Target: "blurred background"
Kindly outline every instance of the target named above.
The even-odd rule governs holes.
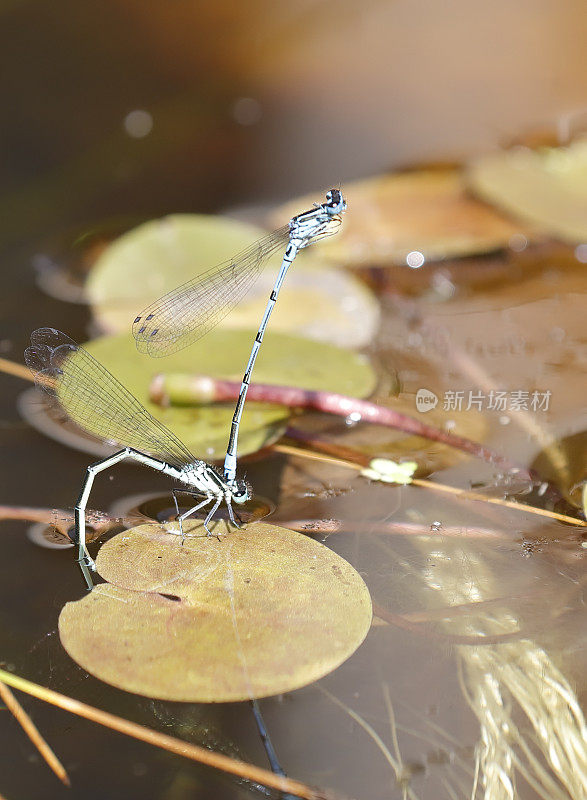
[[[14,0],[2,4],[1,62],[3,183],[0,229],[1,239],[12,243],[95,217],[124,213],[153,215],[176,210],[209,210],[232,205],[280,200],[401,165],[467,156],[509,142],[523,131],[539,127],[583,107],[587,100],[587,17],[582,0],[496,0],[490,4],[476,0],[367,0],[363,2],[310,0],[230,2],[107,0],[97,5],[66,0],[56,4]]]

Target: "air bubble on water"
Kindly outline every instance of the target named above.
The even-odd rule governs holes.
[[[233,117],[237,123],[243,126],[249,126],[254,125],[260,121],[262,114],[262,109],[261,105],[256,99],[248,97],[240,97],[233,103],[232,112]]]
[[[425,262],[425,256],[419,251],[412,251],[406,255],[406,264],[411,268],[416,269],[421,267]]]
[[[549,330],[548,335],[551,340],[557,343],[562,343],[566,336],[566,332],[563,328],[558,326],[555,326]]]
[[[521,252],[525,250],[528,245],[528,239],[524,235],[520,233],[516,233],[511,236],[508,243],[511,250],[515,252]]]
[[[439,270],[434,273],[432,280],[432,285],[436,293],[444,299],[449,299],[453,297],[456,291],[456,288],[449,275],[446,271]]]
[[[72,542],[65,537],[60,536],[59,532],[51,526],[44,523],[35,523],[27,529],[27,538],[36,545],[48,549],[68,549],[74,546]]]

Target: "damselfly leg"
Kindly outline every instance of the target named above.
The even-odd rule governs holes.
[[[181,534],[183,539],[183,519],[212,501],[214,505],[203,523],[207,532],[211,533],[208,526],[222,500],[243,503],[250,497],[250,491],[243,481],[226,482],[215,468],[194,457],[187,447],[159,421],[155,418],[92,356],[63,333],[49,327],[36,330],[31,336],[31,345],[25,352],[25,359],[41,389],[60,404],[75,422],[90,432],[107,440],[119,443],[123,449],[87,468],[85,480],[75,509],[76,537],[78,549],[78,562],[88,589],[94,588],[91,573],[96,567],[86,548],[86,508],[96,475],[126,459],[130,459],[163,473],[184,485],[205,500],[179,517]]]

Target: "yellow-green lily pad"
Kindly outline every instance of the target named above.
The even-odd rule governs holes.
[[[303,535],[265,523],[252,523],[217,538],[204,535],[201,521],[185,525],[189,535],[182,547],[178,536],[157,525],[143,525],[114,537],[101,548],[97,558],[97,570],[109,583],[100,584],[83,599],[65,604],[58,621],[62,646],[79,665],[99,679],[127,691],[154,698],[188,702],[230,702],[278,694],[307,685],[335,669],[357,649],[369,630],[372,614],[369,590],[353,567],[327,547]]]
[[[137,351],[132,337],[131,333],[99,338],[83,346],[141,401],[153,415],[173,431],[196,456],[211,460],[223,457],[226,448],[234,404],[199,407],[175,407],[163,408],[149,401],[149,386],[154,375],[161,370],[162,364]],[[365,356],[335,346],[268,331],[259,354],[253,378],[259,382],[289,385],[315,390],[326,390],[364,398],[374,390],[376,379],[373,369]],[[165,359],[165,372],[197,372],[231,380],[240,380],[247,362],[256,330],[223,330],[217,328],[192,346]],[[280,435],[292,409],[255,403],[247,403],[243,414],[239,444],[240,455],[253,452],[268,444]],[[86,429],[92,433],[90,419]]]
[[[575,433],[546,443],[546,447],[536,455],[530,467],[545,479],[550,481],[561,490],[570,504],[586,512],[585,505],[587,501],[587,440],[587,431],[582,430]]]
[[[578,140],[567,147],[531,149],[527,148],[517,148],[484,156],[473,161],[468,168],[468,184],[478,196],[542,231],[572,244],[584,243],[587,239],[587,139]]]
[[[384,175],[344,185],[343,190],[349,206],[340,232],[320,244],[320,255],[329,262],[352,267],[406,265],[408,253],[417,251],[427,261],[479,254],[506,247],[514,235],[524,234],[527,239],[531,236],[522,224],[511,221],[496,211],[468,194],[461,170],[453,168],[427,169]],[[271,217],[270,223],[278,226],[312,202],[310,195],[279,208]]]
[[[225,217],[194,214],[177,214],[147,222],[122,235],[107,247],[96,261],[86,283],[86,292],[95,317],[101,329],[109,333],[126,331],[138,312],[158,297],[240,252],[267,233],[263,229]],[[295,334],[348,347],[362,347],[371,341],[379,322],[379,305],[371,291],[358,279],[327,266],[320,258],[322,242],[300,253],[286,279],[276,310],[271,319],[271,330]],[[222,328],[241,328],[258,326],[284,253],[277,251],[270,259],[248,294],[221,323]]]

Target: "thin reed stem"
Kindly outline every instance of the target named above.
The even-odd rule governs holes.
[[[6,706],[8,710],[12,713],[50,768],[63,784],[69,787],[71,785],[69,777],[65,769],[49,745],[43,737],[31,719],[6,684],[0,681],[0,697]]]
[[[423,479],[412,478],[410,484],[431,490],[451,494],[461,498],[493,504],[545,517],[576,526],[587,527],[587,521],[545,509],[539,508],[518,502],[491,497],[475,492]],[[349,454],[354,452],[344,447],[345,459],[331,454],[336,446],[313,439],[312,444],[318,451],[290,445],[279,443],[272,445],[272,449],[277,452],[325,462],[355,470],[360,472],[369,465],[370,458],[361,453],[355,453],[352,459],[348,458]],[[327,452],[323,453],[319,452],[323,447]]]
[[[69,712],[126,735],[206,765],[282,792],[288,792],[305,800],[341,800],[340,796],[329,791],[311,787],[303,782],[273,774],[271,771],[256,766],[158,732],[114,715],[29,681],[4,670],[0,669],[0,680],[12,687]]]

